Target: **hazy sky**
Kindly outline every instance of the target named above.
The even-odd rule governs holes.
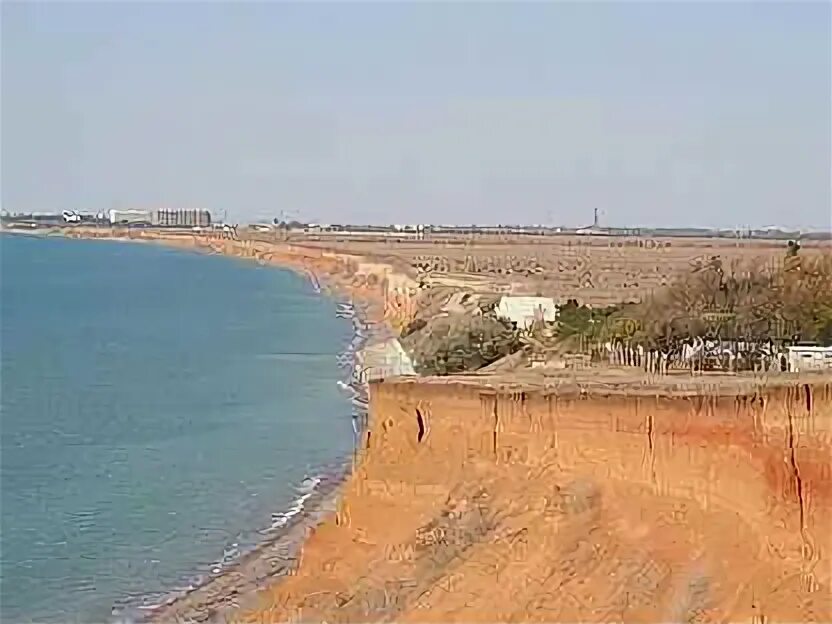
[[[107,3],[2,4],[2,206],[8,211],[70,209],[97,211],[116,207],[203,207],[240,221],[287,215],[318,222],[551,223],[586,224],[597,206],[608,224],[830,227],[831,4],[827,3],[650,2],[586,3],[258,3],[233,2]]]

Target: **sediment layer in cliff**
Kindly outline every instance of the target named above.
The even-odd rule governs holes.
[[[411,383],[390,381],[374,385],[371,395],[371,419],[359,467],[344,493],[337,516],[320,526],[306,545],[298,572],[262,594],[260,609],[240,616],[251,621],[472,621],[759,621],[832,621],[830,598],[830,421],[832,417],[832,377],[763,384],[730,384],[698,394],[656,391],[652,396],[533,387],[493,388],[475,382]]]

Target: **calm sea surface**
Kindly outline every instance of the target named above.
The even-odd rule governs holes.
[[[353,443],[350,407],[334,382],[344,376],[335,359],[352,338],[350,321],[336,318],[334,303],[315,294],[308,282],[291,273],[221,257],[203,256],[149,245],[0,236],[2,330],[2,454],[0,460],[2,519],[2,621],[104,622],[110,619],[112,605],[180,587],[259,540],[273,513],[289,508],[304,478],[350,453]]]

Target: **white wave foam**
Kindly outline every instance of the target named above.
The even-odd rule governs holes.
[[[309,492],[297,498],[293,502],[285,512],[275,513],[272,514],[272,523],[269,530],[276,530],[285,527],[292,518],[304,510],[304,504],[313,493]]]

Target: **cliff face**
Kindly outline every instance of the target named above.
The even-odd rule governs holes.
[[[307,544],[298,573],[264,595],[263,609],[249,615],[260,621],[297,617],[317,621],[664,621],[832,621],[830,598],[830,418],[832,414],[832,384],[817,382],[718,396],[641,396],[497,391],[461,384],[386,382],[372,387],[370,424],[360,465],[333,520],[320,527]]]

